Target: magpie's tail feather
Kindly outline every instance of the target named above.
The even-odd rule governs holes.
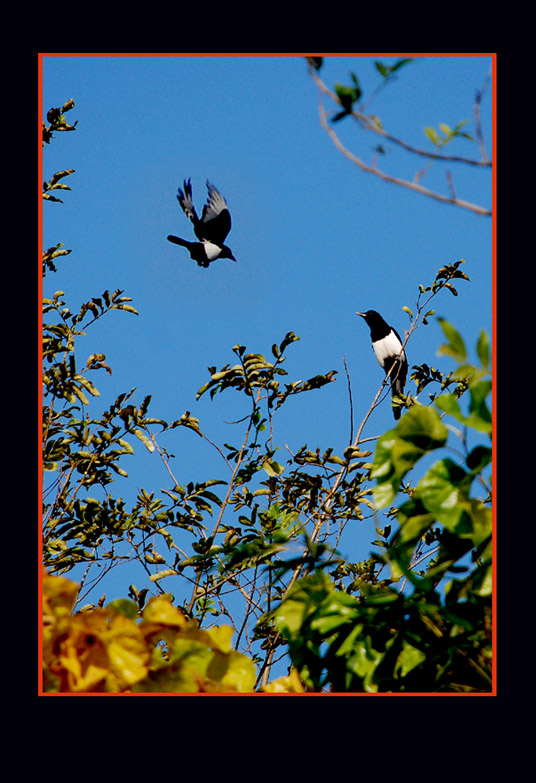
[[[171,242],[178,245],[188,248],[190,247],[192,243],[173,235],[168,235],[167,239]]]
[[[399,379],[395,379],[392,384],[392,396],[402,396],[404,393],[404,384]]]
[[[392,398],[403,396],[404,391],[403,385],[399,381],[395,380],[392,385]],[[392,409],[395,420],[399,420],[401,415],[401,407],[399,407],[399,404],[395,404]]]

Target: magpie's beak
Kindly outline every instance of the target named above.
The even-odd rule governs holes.
[[[360,312],[356,312],[355,314],[357,315],[365,318],[365,314]]]

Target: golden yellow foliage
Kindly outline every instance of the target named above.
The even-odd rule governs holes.
[[[269,683],[262,688],[263,692],[270,693],[304,693],[305,690],[295,669],[292,669],[288,676],[282,677]]]
[[[255,665],[251,659],[231,648],[232,628],[227,625],[203,631],[164,597],[150,598],[137,623],[131,616],[140,614],[133,602],[119,602],[114,606],[72,613],[78,590],[77,584],[62,577],[53,577],[45,574],[43,582],[43,652],[44,690],[48,692],[94,693],[151,692],[253,692],[256,676]],[[124,614],[118,610],[127,603],[129,611]]]

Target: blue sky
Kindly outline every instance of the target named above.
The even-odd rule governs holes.
[[[151,413],[172,422],[189,409],[211,440],[238,444],[243,432],[230,422],[248,413],[236,392],[195,400],[196,391],[208,380],[207,366],[236,363],[231,348],[237,343],[269,357],[271,345],[292,329],[301,339],[287,350],[288,382],[337,369],[337,382],[287,402],[276,426],[276,441],[296,451],[304,444],[341,453],[348,444],[350,414],[343,356],[351,377],[355,424],[359,424],[382,380],[365,324],[354,312],[376,308],[402,334],[410,322],[402,307],[414,308],[419,284],[430,285],[440,266],[464,258],[471,283],[460,282],[456,299],[446,291],[436,299],[433,308],[461,331],[471,352],[481,329],[492,329],[492,220],[415,194],[360,171],[334,147],[318,119],[318,94],[302,56],[55,56],[43,57],[43,112],[73,98],[76,104],[66,121],[79,123],[74,133],[57,134],[43,154],[43,178],[68,167],[77,171],[65,181],[73,190],[62,195],[64,204],[43,204],[43,248],[63,242],[72,252],[44,282],[44,294],[64,290],[72,311],[90,297],[121,287],[141,315],[112,313],[94,326],[78,347],[79,366],[93,352],[104,352],[114,375],[92,374],[101,395],[89,408],[97,415],[121,393],[137,386],[136,401],[152,394]],[[389,131],[418,147],[432,149],[423,127],[469,120],[465,130],[474,133],[473,104],[491,69],[491,56],[418,56],[367,107]],[[166,241],[168,233],[191,239],[191,226],[176,202],[177,189],[190,176],[195,203],[199,212],[206,198],[205,179],[212,181],[228,201],[234,223],[227,241],[238,261],[220,260],[207,269],[198,268],[185,250]],[[172,467],[180,483],[228,476],[224,461],[192,432],[179,428],[164,435],[159,442],[176,456]],[[140,487],[158,492],[171,484],[160,459],[135,441],[136,456],[123,460],[130,478],[117,480],[116,492],[132,503]],[[399,56],[327,57],[320,75],[328,87],[350,83],[350,70],[358,76],[366,100],[381,81],[373,60],[393,64]],[[450,168],[458,197],[491,208],[491,172],[454,163]],[[435,355],[443,334],[434,319],[414,334],[406,349],[410,366],[425,362],[448,372],[454,365]],[[359,130],[349,118],[333,126],[349,149],[369,163],[379,139]],[[384,143],[387,153],[377,164],[395,176],[412,179],[424,161]],[[375,527],[371,519],[349,540],[343,554],[354,561],[366,558]],[[128,585],[142,575],[118,572],[99,590],[108,600],[126,595]],[[370,418],[363,436],[380,435],[394,424],[388,400]],[[488,153],[492,157],[491,88],[482,102],[482,122]],[[447,194],[444,167],[433,165],[420,183]],[[478,158],[477,146],[460,138],[447,151]]]

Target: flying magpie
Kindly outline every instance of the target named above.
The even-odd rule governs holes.
[[[356,314],[364,318],[370,328],[372,345],[377,361],[387,374],[391,368],[395,365],[390,375],[392,396],[399,396],[403,394],[408,367],[407,359],[405,353],[402,349],[402,341],[399,335],[393,327],[389,326],[380,314],[372,309],[363,313],[357,312]],[[394,417],[397,421],[401,414],[400,408],[396,407],[392,409]]]
[[[202,210],[201,220],[197,214],[192,199],[192,192],[191,179],[183,181],[183,190],[179,188],[177,198],[182,209],[193,225],[198,242],[191,242],[172,235],[166,237],[169,241],[187,248],[191,257],[201,267],[207,268],[214,261],[219,258],[227,258],[236,261],[230,249],[224,242],[231,228],[231,218],[226,201],[214,186],[207,179],[208,199]]]

